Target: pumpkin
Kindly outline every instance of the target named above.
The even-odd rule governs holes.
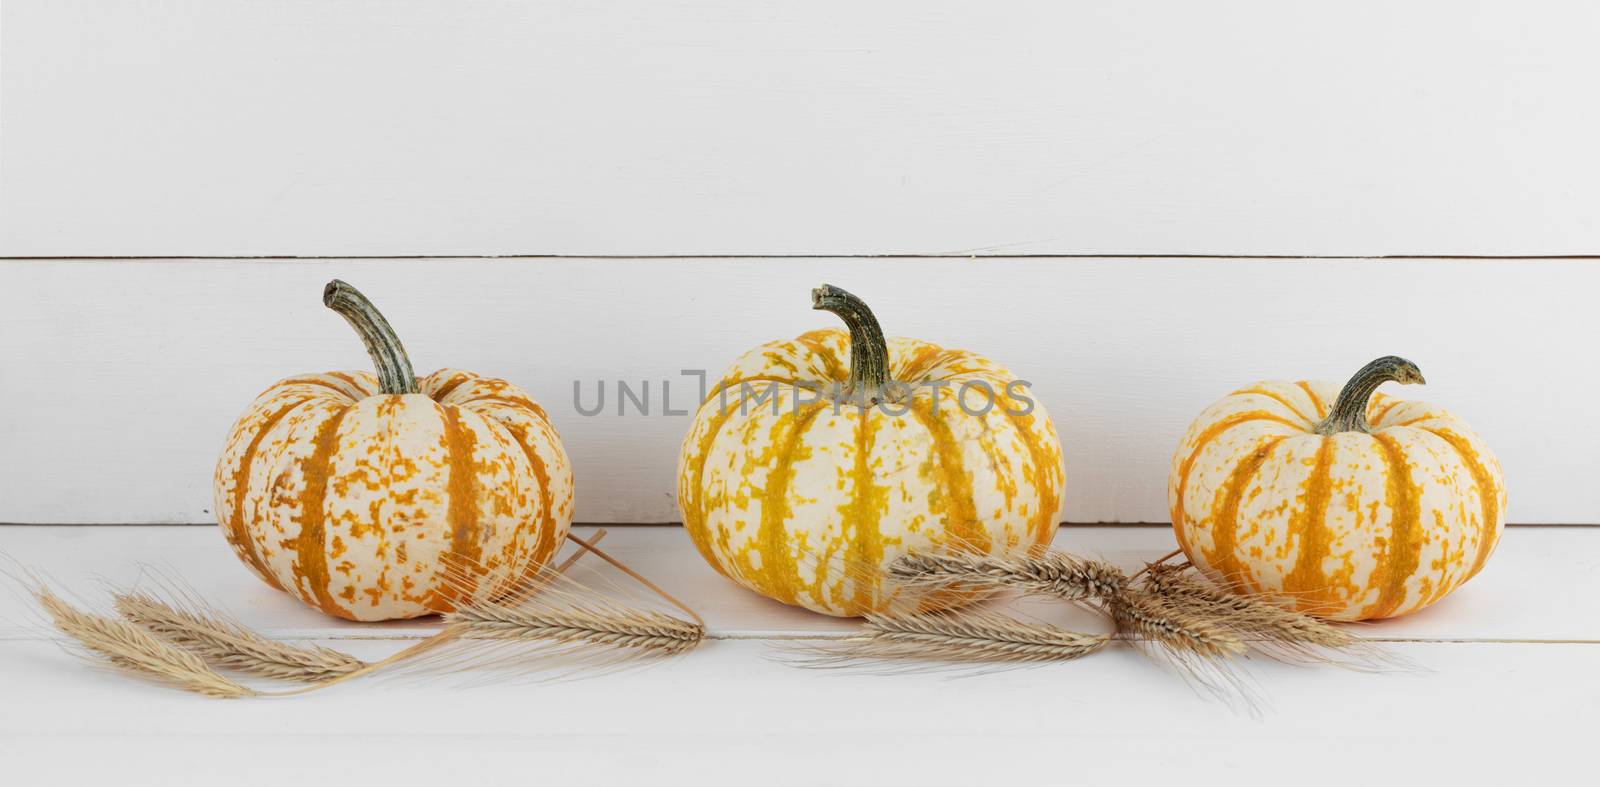
[[[1417,611],[1437,601],[1482,570],[1503,529],[1506,497],[1499,464],[1478,435],[1448,412],[1429,404],[1373,394],[1383,382],[1423,383],[1421,372],[1412,362],[1390,355],[1362,367],[1341,390],[1326,382],[1260,382],[1231,393],[1204,411],[1189,429],[1173,458],[1168,486],[1172,520],[1181,548],[1195,566],[1231,589],[1276,598],[1299,611],[1338,620],[1382,619]]]
[[[887,564],[911,550],[1002,555],[1047,545],[1055,535],[1064,482],[1061,449],[1051,419],[1003,366],[974,353],[904,338],[886,339],[867,304],[844,290],[825,285],[812,292],[812,308],[836,313],[848,330],[819,330],[754,348],[735,361],[701,404],[682,446],[678,477],[678,502],[687,531],[704,559],[731,580],[778,601],[832,615],[851,616],[884,611],[901,600],[927,610],[959,601],[949,596],[919,598],[883,579]]]
[[[564,540],[572,517],[573,483],[569,462],[545,412],[524,391],[504,381],[446,368],[419,379],[392,328],[372,304],[348,284],[335,280],[324,291],[324,304],[345,317],[365,341],[378,373],[333,372],[284,378],[260,395],[231,429],[215,473],[214,500],[219,525],[238,557],[263,581],[332,616],[363,621],[407,618],[451,610],[461,600],[494,594],[546,563]]]

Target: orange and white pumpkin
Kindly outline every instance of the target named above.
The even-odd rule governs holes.
[[[1179,544],[1192,563],[1214,579],[1241,592],[1266,595],[1303,612],[1338,620],[1387,619],[1431,605],[1477,573],[1490,555],[1503,528],[1506,497],[1499,464],[1479,437],[1451,414],[1429,404],[1373,394],[1383,382],[1423,383],[1421,373],[1413,363],[1390,355],[1365,366],[1341,389],[1324,382],[1260,382],[1232,393],[1204,411],[1190,427],[1172,461],[1168,498]]]
[[[393,330],[372,305],[349,285],[335,280],[325,289],[324,302],[349,320],[366,342],[379,374],[356,372],[301,375],[282,380],[261,394],[232,428],[216,470],[214,492],[217,520],[239,558],[263,580],[332,616],[365,621],[406,618],[447,611],[466,594],[476,599],[499,591],[547,562],[566,537],[573,510],[573,476],[560,440],[543,410],[522,390],[506,382],[447,368],[417,380]]]
[[[702,403],[681,449],[677,497],[686,528],[703,557],[722,574],[765,596],[827,614],[853,616],[886,609],[898,600],[926,607],[950,603],[953,599],[915,598],[881,580],[888,563],[909,551],[958,550],[999,555],[1049,544],[1055,533],[1064,485],[1061,448],[1050,418],[1005,368],[977,354],[899,337],[886,342],[876,320],[859,298],[827,284],[813,292],[813,307],[839,314],[850,331],[819,330],[757,347],[736,360]]]

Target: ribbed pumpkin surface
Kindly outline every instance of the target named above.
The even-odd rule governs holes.
[[[1012,374],[982,356],[908,339],[888,340],[890,379],[906,383],[948,381],[934,406],[935,390],[919,385],[907,400],[881,408],[822,400],[794,406],[795,383],[811,383],[820,388],[845,381],[850,371],[849,335],[843,330],[820,330],[753,349],[731,366],[701,406],[682,447],[677,497],[688,533],[706,560],[732,580],[777,600],[834,615],[858,615],[887,607],[893,598],[879,580],[887,563],[910,550],[960,549],[998,554],[1048,543],[1054,537],[1064,484],[1060,445],[1048,416],[1036,401],[1030,415],[1011,415],[1026,403],[1003,398]],[[964,381],[984,381],[1002,397],[985,415],[970,415],[957,405],[955,393]],[[782,401],[776,414],[768,403],[740,404],[772,393],[774,388]],[[976,388],[967,392],[971,410],[980,410],[986,394]],[[801,400],[817,398],[804,390]]]
[[[565,538],[574,507],[571,469],[558,438],[542,409],[522,390],[503,381],[447,369],[418,380],[421,394],[382,395],[373,375],[363,372],[305,375],[280,381],[261,395],[234,426],[217,467],[214,489],[219,525],[241,559],[263,580],[332,615],[361,621],[405,618],[449,610],[458,595],[439,580],[445,566],[480,565],[499,583],[480,583],[473,595],[489,594],[515,578],[508,569],[533,570],[545,563]]]
[[[1212,577],[1252,592],[1273,595],[1303,611],[1343,621],[1404,615],[1435,602],[1478,572],[1494,548],[1504,524],[1505,494],[1499,463],[1475,433],[1444,410],[1421,402],[1374,395],[1366,410],[1372,433],[1348,431],[1326,436],[1314,432],[1340,391],[1335,384],[1303,382],[1262,382],[1233,393],[1211,406],[1193,423],[1173,458],[1168,498],[1179,543],[1192,562]]]

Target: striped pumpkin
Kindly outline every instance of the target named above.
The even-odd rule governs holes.
[[[386,320],[354,289],[336,280],[325,290],[325,302],[347,318],[367,342],[380,374],[358,372],[303,375],[282,380],[260,395],[231,430],[215,473],[214,496],[219,525],[240,559],[264,581],[333,616],[364,621],[406,618],[451,610],[464,593],[477,597],[496,592],[547,562],[565,538],[573,510],[573,477],[560,441],[542,409],[526,393],[504,381],[446,368],[418,380]],[[444,571],[473,567],[462,580],[445,581]]]
[[[1179,544],[1192,562],[1211,577],[1244,592],[1268,595],[1301,611],[1342,621],[1402,616],[1436,602],[1478,572],[1492,552],[1504,524],[1505,494],[1499,463],[1473,431],[1440,407],[1373,394],[1383,382],[1422,383],[1417,366],[1392,356],[1373,361],[1341,389],[1323,382],[1263,382],[1238,390],[1211,406],[1193,423],[1173,458],[1168,497]]]
[[[876,320],[859,298],[826,285],[813,292],[813,307],[837,313],[850,330],[820,330],[754,348],[735,362],[700,407],[682,446],[677,497],[686,529],[706,561],[733,581],[776,600],[832,615],[851,616],[887,609],[898,598],[925,608],[950,604],[954,599],[913,598],[882,581],[886,564],[908,551],[958,550],[999,555],[1050,543],[1055,533],[1064,482],[1060,445],[1048,415],[1018,388],[1007,389],[1014,378],[1005,368],[981,356],[909,339],[885,340]]]

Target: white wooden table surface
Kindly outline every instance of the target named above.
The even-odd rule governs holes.
[[[604,546],[701,612],[712,640],[681,658],[630,671],[556,683],[520,679],[475,686],[471,680],[405,675],[361,681],[297,699],[226,701],[205,699],[90,667],[52,642],[18,584],[0,599],[0,760],[64,783],[283,783],[288,779],[396,784],[505,779],[584,783],[840,784],[860,781],[954,783],[1013,778],[1089,784],[1183,778],[1202,783],[1273,778],[1315,784],[1370,778],[1532,778],[1576,773],[1600,715],[1600,528],[1512,527],[1484,573],[1442,603],[1411,617],[1361,628],[1412,667],[1381,675],[1253,661],[1245,665],[1260,699],[1254,714],[1198,694],[1172,673],[1122,645],[1075,663],[956,676],[945,673],[875,674],[798,669],[787,661],[796,637],[837,638],[853,624],[782,607],[731,585],[704,566],[681,531],[672,527],[610,527]],[[365,626],[326,619],[266,587],[237,564],[212,528],[170,526],[0,527],[0,550],[88,604],[103,603],[104,585],[126,585],[151,568],[175,575],[249,624],[279,638],[309,638],[371,659],[436,630],[431,622]],[[1167,551],[1172,541],[1164,527],[1074,527],[1062,530],[1057,545],[1131,566]]]

